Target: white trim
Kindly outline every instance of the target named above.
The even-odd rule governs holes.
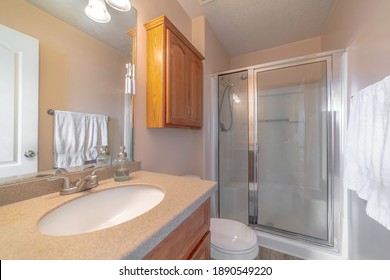
[[[264,63],[250,66],[246,67],[219,72],[212,74],[213,77],[225,74],[230,74],[236,72],[244,71],[246,70],[263,68],[268,67],[273,67],[282,64],[295,63],[299,61],[303,61],[305,60],[319,58],[331,55],[338,53],[342,53],[346,51],[343,49],[337,49],[339,50],[329,51],[323,52],[299,57],[279,60],[272,62]]]

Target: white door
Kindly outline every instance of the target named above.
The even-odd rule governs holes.
[[[37,166],[38,120],[38,86],[39,64],[39,41],[31,37],[0,24],[0,178],[36,172]]]

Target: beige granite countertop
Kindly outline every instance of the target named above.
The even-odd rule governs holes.
[[[57,192],[0,207],[0,259],[92,259],[141,259],[148,253],[216,191],[216,182],[207,181],[143,171],[138,171],[130,174],[130,180],[125,182],[115,182],[111,179],[103,180],[97,188],[79,193],[64,196],[60,196]],[[68,236],[47,236],[38,231],[37,224],[44,215],[53,209],[66,202],[87,194],[114,187],[124,186],[133,184],[149,184],[160,188],[166,193],[162,202],[144,214],[127,222],[105,229],[83,234]]]

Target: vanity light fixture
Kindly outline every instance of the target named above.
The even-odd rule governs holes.
[[[88,17],[93,20],[100,23],[106,23],[110,21],[111,17],[106,7],[104,0],[89,0],[89,2],[85,9],[85,12]]]
[[[110,21],[111,20],[111,16],[108,11],[106,5],[106,3],[111,7],[119,11],[125,12],[130,10],[131,9],[131,5],[129,0],[89,0],[89,2],[85,9],[85,12],[88,17],[93,20],[100,23],[106,23]]]
[[[107,4],[111,6],[113,8],[119,11],[125,12],[130,10],[131,8],[131,4],[129,0],[105,0]]]

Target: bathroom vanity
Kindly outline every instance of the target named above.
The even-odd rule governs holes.
[[[209,231],[210,211],[210,197],[216,190],[216,183],[211,181],[199,180],[144,171],[137,171],[130,174],[130,180],[125,182],[115,182],[112,178],[101,181],[99,186],[91,190],[69,195],[61,195],[57,192],[13,203],[0,207],[0,226],[1,230],[0,239],[0,259],[7,259],[208,259],[210,255],[210,235]],[[114,188],[119,188],[131,185],[146,185],[153,186],[164,192],[164,197],[162,201],[144,214],[117,225],[103,229],[85,233],[62,236],[54,236],[41,233],[38,227],[39,221],[46,215],[55,209],[68,202],[90,194]]]

